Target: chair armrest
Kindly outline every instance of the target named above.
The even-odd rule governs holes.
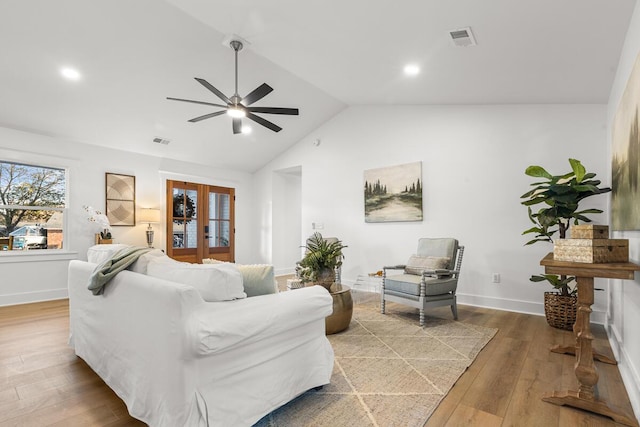
[[[439,277],[442,276],[452,276],[458,274],[459,272],[458,270],[438,269],[434,269],[432,270],[423,270],[422,275],[423,276],[434,276],[434,275]]]
[[[397,265],[393,266],[387,266],[383,267],[383,270],[396,270],[403,269],[407,266],[405,265]]]

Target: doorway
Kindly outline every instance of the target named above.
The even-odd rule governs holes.
[[[213,258],[221,261],[235,262],[235,225],[234,221],[235,189],[231,188],[178,181],[167,180],[167,220],[166,244],[168,256],[178,261],[197,263],[202,263],[203,258]]]
[[[302,166],[297,166],[273,171],[272,180],[272,262],[276,269],[276,274],[288,274],[292,272],[296,264],[301,258],[303,241],[302,236],[302,190]]]

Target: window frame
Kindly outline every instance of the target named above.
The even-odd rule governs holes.
[[[0,209],[19,209],[61,212],[63,216],[62,221],[62,230],[63,240],[62,247],[57,249],[17,250],[6,251],[0,250],[0,263],[11,262],[63,260],[72,259],[76,258],[77,252],[69,250],[68,224],[70,185],[70,169],[68,165],[51,163],[51,158],[56,156],[45,156],[35,153],[17,152],[23,155],[14,156],[12,152],[7,153],[0,149],[0,163],[6,163],[39,168],[61,170],[64,174],[64,207],[42,206],[8,205],[0,204]]]

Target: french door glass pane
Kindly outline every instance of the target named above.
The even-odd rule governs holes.
[[[228,194],[218,194],[219,204],[218,219],[226,220],[230,220],[230,198]]]
[[[230,234],[229,221],[221,221],[219,222],[220,228],[220,233],[219,246],[229,247],[230,238]]]
[[[185,217],[190,218],[197,218],[198,196],[197,190],[186,190],[186,203],[187,209],[185,213]]]
[[[184,227],[184,221],[179,221],[173,220],[173,248],[185,248]]]
[[[194,218],[187,221],[186,232],[186,242],[185,248],[197,248],[198,244],[197,239],[197,222]]]
[[[210,248],[217,247],[228,247],[230,242],[230,235],[229,231],[230,229],[228,221],[221,221],[209,220],[209,228],[210,232],[209,237],[209,241],[208,243]]]

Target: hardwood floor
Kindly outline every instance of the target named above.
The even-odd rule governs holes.
[[[558,343],[570,344],[573,340],[571,332],[550,328],[543,317],[459,305],[459,321],[499,328],[499,332],[481,352],[476,360],[459,380],[428,421],[426,426],[615,426],[620,425],[604,417],[578,410],[542,402],[540,396],[545,392],[574,386],[573,357],[548,352],[548,347]],[[0,308],[0,426],[139,426],[144,424],[130,417],[123,403],[81,359],[77,358],[67,345],[68,331],[68,301],[62,300]],[[633,413],[617,367],[597,362],[596,366],[600,374],[599,396],[631,417]],[[603,327],[594,326],[594,349],[612,357]],[[436,310],[448,311],[447,306]]]

